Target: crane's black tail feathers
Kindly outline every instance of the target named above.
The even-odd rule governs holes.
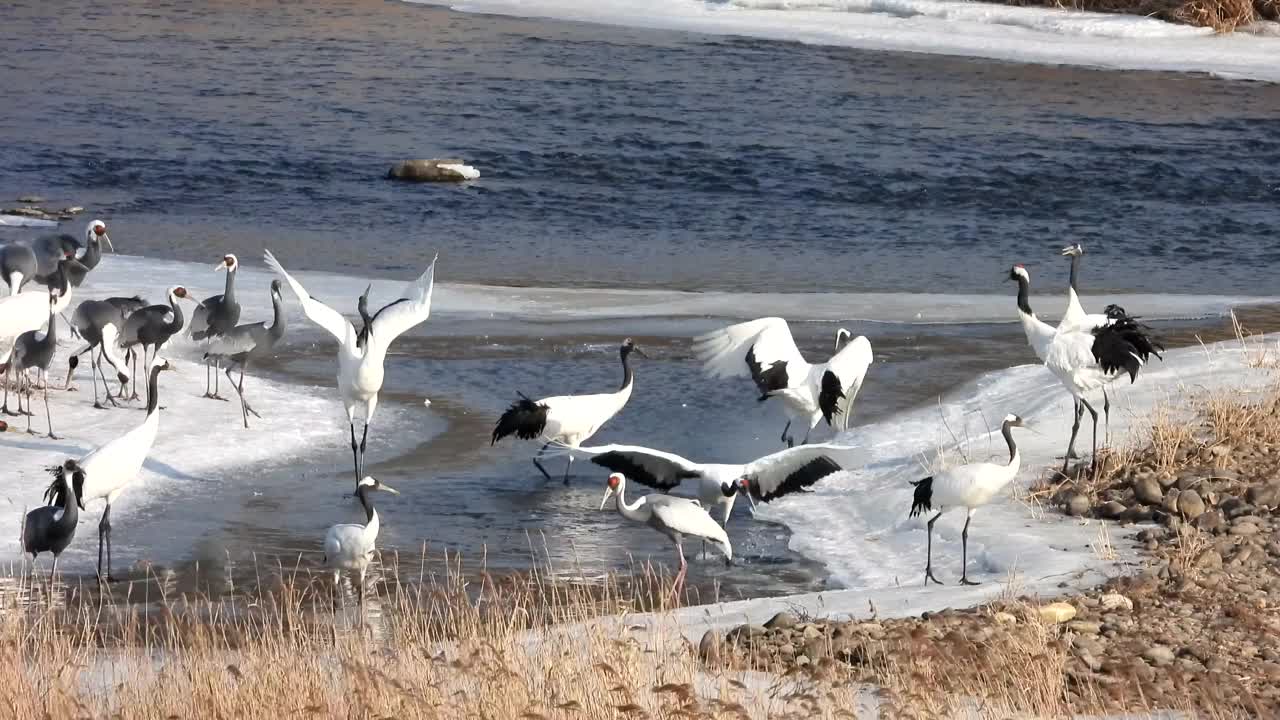
[[[503,438],[513,434],[522,440],[534,439],[541,436],[546,425],[549,406],[535,402],[522,393],[517,393],[521,398],[512,404],[500,417],[491,436],[491,446]]]
[[[915,517],[924,512],[932,511],[931,497],[932,499],[932,486],[934,478],[930,476],[918,481],[912,481],[910,484],[915,487],[913,498],[913,503],[909,515],[911,517]]]
[[[1123,371],[1134,381],[1139,370],[1152,356],[1162,360],[1161,352],[1164,346],[1149,326],[1139,322],[1137,317],[1127,315],[1120,306],[1110,305],[1106,307],[1106,315],[1113,320],[1110,324],[1093,329],[1094,340],[1092,348],[1093,356],[1105,372],[1112,373]]]

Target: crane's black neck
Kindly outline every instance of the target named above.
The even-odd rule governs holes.
[[[167,325],[166,330],[175,334],[182,329],[185,319],[183,312],[179,304],[177,296],[170,294],[170,305],[173,312],[173,320]]]
[[[634,377],[633,371],[630,364],[630,356],[632,348],[623,346],[620,351],[621,360],[623,371],[623,379],[619,390],[625,390],[632,384]]]
[[[1028,315],[1034,314],[1029,304],[1029,281],[1025,276],[1019,275],[1016,277],[1019,286],[1017,298],[1017,305],[1019,310]]]
[[[283,336],[286,328],[286,318],[283,306],[283,301],[279,294],[272,292],[273,314],[273,323],[269,331],[270,336],[277,341]]]
[[[721,492],[724,497],[733,497],[737,492],[737,484],[733,482],[721,482]]]
[[[48,280],[48,287],[59,291],[59,297],[65,297],[66,293],[70,292],[70,283],[67,271],[67,265],[68,261],[64,259],[60,261],[52,276]]]
[[[162,368],[161,366],[155,366],[150,369],[148,381],[147,412],[148,416],[156,412],[158,405],[158,378]]]
[[[1007,444],[1010,456],[1010,464],[1017,455],[1017,447],[1011,431],[1012,426],[1008,421],[1002,424],[1002,433]]]
[[[374,516],[374,507],[373,502],[369,494],[372,490],[371,486],[362,484],[357,491],[357,495],[366,513],[366,522],[371,522]]]
[[[228,306],[234,304],[235,300],[235,277],[239,266],[228,268],[227,273],[224,290],[224,298],[223,302],[224,306]]]
[[[1079,288],[1077,283],[1078,267],[1080,259],[1080,254],[1073,254],[1071,257],[1071,261],[1069,277],[1069,282],[1070,288],[1078,294],[1079,292]]]

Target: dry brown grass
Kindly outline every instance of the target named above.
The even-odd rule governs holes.
[[[590,588],[535,579],[527,583],[484,581],[469,584],[458,573],[411,587],[389,579],[380,594],[371,594],[364,624],[353,622],[354,613],[331,614],[330,583],[304,574],[272,582],[259,593],[224,601],[177,599],[156,609],[75,600],[23,605],[10,600],[0,613],[0,716],[15,718],[249,718],[336,717],[369,718],[536,718],[739,717],[736,707],[756,707],[774,717],[834,717],[835,708],[851,703],[851,690],[828,687],[833,703],[815,715],[778,687],[753,689],[732,673],[713,677],[702,672],[694,650],[676,633],[641,635],[618,623],[584,623],[605,613],[620,613],[649,605],[655,581],[665,591],[663,577],[613,578]]]
[[[1276,19],[1280,14],[1276,7],[1277,0],[1005,0],[1006,4],[1021,6],[1040,6],[1083,11],[1130,14],[1153,17],[1171,22],[1212,28],[1219,33],[1231,32],[1260,18]]]

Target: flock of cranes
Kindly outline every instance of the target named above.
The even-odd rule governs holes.
[[[356,497],[365,511],[365,522],[334,525],[324,537],[324,561],[338,581],[342,572],[355,573],[360,599],[381,524],[370,493],[400,493],[365,473],[365,451],[392,342],[429,318],[436,259],[391,302],[370,315],[368,287],[355,301],[359,328],[334,308],[316,299],[266,250],[263,260],[277,277],[271,282],[272,320],[241,324],[236,289],[239,260],[229,253],[214,267],[226,273],[224,293],[199,301],[183,285],[169,288],[166,303],[151,306],[137,296],[85,301],[75,308],[69,327],[84,343],[68,359],[67,388],[82,354],[89,353],[95,408],[105,409],[96,390],[100,378],[109,404],[136,397],[136,377],[139,364],[147,387],[145,420],[85,455],[53,466],[44,506],[29,512],[24,523],[23,547],[34,558],[47,551],[57,558],[73,540],[80,510],[95,499],[106,502],[99,523],[98,577],[111,580],[111,507],[140,471],[159,430],[159,377],[174,366],[161,354],[171,339],[185,333],[204,352],[207,398],[221,400],[219,374],[224,371],[239,399],[244,427],[256,413],[245,398],[244,373],[278,346],[287,329],[284,290],[286,284],[307,318],[337,340],[337,389],[349,424]],[[734,556],[727,525],[739,494],[753,506],[805,490],[843,468],[836,460],[845,446],[807,443],[811,432],[823,421],[834,431],[846,430],[873,357],[870,341],[840,328],[831,358],[812,364],[800,353],[785,319],[763,318],[732,325],[695,338],[693,349],[710,377],[750,377],[760,403],[777,399],[789,419],[779,438],[787,447],[743,464],[699,463],[669,452],[633,445],[583,445],[628,404],[635,382],[632,356],[647,357],[630,337],[619,346],[622,382],[615,392],[531,399],[522,393],[498,419],[490,437],[491,445],[509,437],[543,442],[532,461],[548,482],[553,478],[541,462],[549,453],[567,455],[564,483],[576,454],[609,471],[602,508],[615,496],[617,511],[628,520],[645,524],[672,540],[680,568],[673,591],[678,593],[688,570],[682,542],[689,537],[720,548],[727,562]],[[68,235],[0,247],[0,268],[11,295],[0,299],[0,344],[12,344],[0,361],[7,378],[4,411],[9,414],[7,393],[13,390],[30,429],[31,394],[42,388],[48,416],[48,374],[56,349],[59,321],[75,289],[101,260],[100,242],[112,250],[105,223],[95,219],[86,229],[84,246]],[[1101,315],[1086,314],[1076,294],[1080,245],[1062,250],[1071,261],[1067,312],[1056,328],[1038,319],[1029,304],[1030,276],[1023,265],[1012,266],[1008,277],[1017,284],[1017,313],[1031,348],[1074,399],[1074,422],[1066,454],[1069,463],[1084,410],[1092,415],[1097,456],[1097,415],[1089,396],[1102,389],[1109,414],[1105,385],[1126,374],[1132,382],[1144,364],[1163,349],[1146,326],[1113,304]],[[967,565],[968,526],[977,508],[989,503],[1017,475],[1021,461],[1012,430],[1025,425],[1019,416],[1008,415],[1001,426],[1009,451],[1008,463],[981,462],[953,467],[913,483],[911,517],[928,512],[926,582],[939,582],[932,573],[932,528],[939,516],[952,509],[967,510],[962,540],[962,567]],[[628,480],[660,491],[627,500]],[[667,495],[689,481],[696,499]],[[805,430],[799,446],[791,428],[798,423]],[[189,324],[182,304],[194,304]],[[965,567],[959,582],[970,584]]]

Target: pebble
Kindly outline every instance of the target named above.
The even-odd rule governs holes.
[[[1157,667],[1162,667],[1172,663],[1176,657],[1173,651],[1165,645],[1152,645],[1142,653],[1142,657]]]
[[[1232,525],[1229,531],[1231,535],[1244,536],[1250,536],[1258,534],[1260,530],[1255,520],[1251,517],[1244,517]]]
[[[709,664],[715,664],[719,663],[721,655],[721,647],[722,643],[719,634],[716,630],[708,630],[704,635],[699,644],[699,655],[703,661]]]
[[[804,627],[802,633],[803,639],[810,640],[816,639],[822,637],[822,632],[816,625],[810,624],[805,626]]]
[[[1183,517],[1193,520],[1203,514],[1206,509],[1204,502],[1195,489],[1185,489],[1179,493],[1177,501],[1177,510]]]
[[[998,624],[1005,625],[1012,625],[1017,624],[1017,618],[1013,614],[1002,611],[994,613],[994,619]]]
[[[1280,505],[1280,485],[1272,484],[1261,486],[1255,485],[1248,489],[1245,496],[1246,501],[1256,506],[1261,506],[1269,508],[1274,508]]]
[[[1090,501],[1086,495],[1077,492],[1072,494],[1068,499],[1066,503],[1066,510],[1069,515],[1078,517],[1086,515],[1090,508]]]
[[[1105,519],[1117,519],[1121,517],[1127,509],[1124,504],[1118,501],[1112,500],[1098,506],[1095,511],[1098,516]]]
[[[1056,602],[1040,607],[1038,611],[1039,616],[1042,621],[1053,624],[1066,622],[1074,618],[1077,612],[1073,606],[1065,602]]]
[[[794,614],[786,611],[783,611],[776,614],[765,623],[764,627],[771,629],[785,629],[793,627],[799,622]]]
[[[1207,511],[1195,519],[1195,526],[1202,531],[1210,533],[1221,533],[1226,527],[1226,521],[1221,512],[1215,509]]]
[[[1206,569],[1220,569],[1223,564],[1223,559],[1221,554],[1217,550],[1209,549],[1204,551],[1196,558],[1196,566]]]
[[[1093,621],[1079,620],[1074,620],[1067,623],[1067,628],[1074,632],[1087,635],[1098,635],[1101,631],[1101,623]]]
[[[1161,503],[1163,499],[1163,493],[1159,484],[1152,478],[1148,476],[1135,481],[1133,487],[1136,499],[1145,504],[1154,505]]]
[[[1105,610],[1120,610],[1131,611],[1134,606],[1133,601],[1129,598],[1118,593],[1108,593],[1101,596],[1100,601],[1101,607]]]

